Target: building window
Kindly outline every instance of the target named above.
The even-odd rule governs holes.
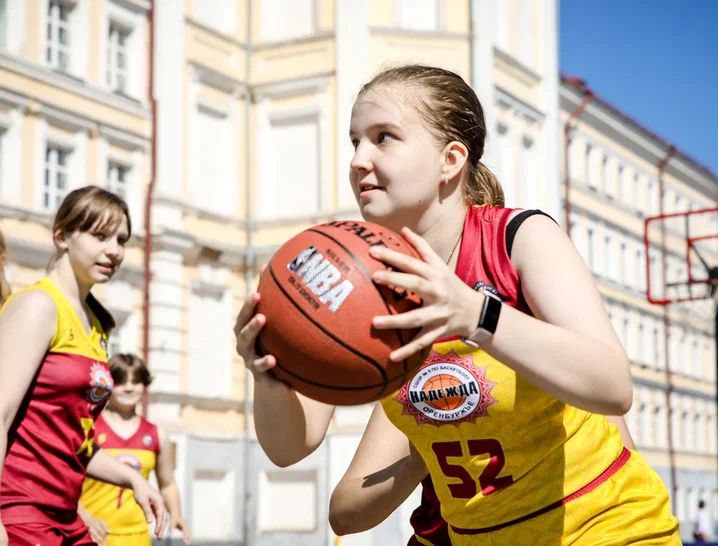
[[[126,199],[127,193],[127,183],[130,169],[126,166],[115,162],[108,162],[107,177],[106,181],[108,190],[114,193],[124,199]]]
[[[270,120],[268,145],[275,155],[286,159],[266,166],[265,178],[259,190],[258,201],[260,216],[264,218],[292,218],[309,216],[320,210],[320,151],[321,147],[318,115],[308,115]],[[296,183],[296,172],[302,172],[302,185]],[[283,199],[277,201],[276,195],[282,195]]]
[[[69,30],[69,15],[71,8],[69,5],[59,0],[49,0],[48,7],[46,37],[46,61],[52,67],[64,72],[68,70],[70,41]]]
[[[261,36],[264,41],[277,41],[293,39],[311,35],[315,32],[315,11],[314,0],[262,0],[260,6],[261,28]]]
[[[235,212],[236,190],[236,181],[234,164],[227,158],[233,158],[236,145],[236,128],[233,124],[233,118],[228,113],[216,111],[198,104],[194,118],[197,153],[193,155],[191,164],[190,193],[194,204],[201,209],[228,216]]]
[[[106,54],[106,83],[108,87],[114,91],[121,93],[126,93],[127,87],[127,49],[130,33],[129,29],[113,22],[110,22]]]
[[[399,9],[398,26],[402,28],[421,30],[438,30],[440,21],[439,4],[438,0],[400,0],[399,5]]]
[[[69,150],[54,145],[48,144],[46,148],[45,164],[44,183],[42,205],[44,209],[55,210],[59,205],[67,192],[68,184],[68,163],[70,154]]]
[[[3,48],[7,46],[7,21],[8,17],[7,12],[7,0],[0,0],[0,48]]]
[[[590,271],[594,272],[595,263],[594,262],[594,231],[590,227],[587,231],[587,264]]]

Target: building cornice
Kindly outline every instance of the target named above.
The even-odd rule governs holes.
[[[286,40],[282,40],[258,43],[253,43],[252,48],[253,52],[261,52],[282,47],[297,45],[301,45],[317,41],[320,41],[334,38],[335,34],[333,31],[326,31]]]
[[[62,73],[37,64],[31,63],[19,57],[0,50],[0,69],[6,69],[31,79],[52,85],[60,89],[142,118],[149,119],[150,113],[149,106],[133,99],[92,86],[83,81],[68,74]],[[38,97],[31,97],[40,100]]]
[[[546,114],[532,106],[507,90],[497,85],[494,89],[495,100],[522,114],[524,118],[528,121],[536,123],[541,123],[545,119]]]
[[[455,39],[468,40],[471,34],[467,31],[430,30],[420,29],[412,29],[399,27],[381,26],[370,26],[369,31],[370,35],[385,36],[391,36],[424,39]]]
[[[586,123],[609,136],[625,147],[634,151],[656,165],[664,158],[671,144],[651,132],[603,100],[597,98],[588,104],[578,123]],[[718,178],[708,169],[679,149],[677,153],[667,166],[666,172],[692,185],[704,194],[718,196]],[[582,102],[582,93],[575,87],[564,82],[560,90],[561,107],[564,112],[571,111]]]
[[[518,72],[532,85],[537,85],[542,81],[542,76],[528,66],[521,62],[515,57],[497,46],[493,46],[493,51],[496,62],[497,61],[505,63]]]

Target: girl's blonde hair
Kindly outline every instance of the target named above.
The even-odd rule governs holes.
[[[97,186],[86,186],[75,190],[66,195],[56,213],[52,228],[53,242],[56,246],[58,236],[67,237],[76,231],[98,233],[116,231],[123,219],[127,220],[128,238],[131,234],[131,221],[128,207],[125,201],[115,194]],[[89,293],[87,300],[88,304],[107,333],[116,325],[112,315]],[[47,267],[48,271],[61,255],[57,250],[51,258]]]
[[[486,137],[486,128],[483,110],[479,100],[472,88],[457,74],[442,68],[419,65],[406,65],[382,71],[360,89],[359,96],[377,87],[397,83],[411,84],[425,92],[417,94],[417,109],[423,117],[437,140],[444,145],[454,141],[461,142],[468,149],[467,174],[463,187],[466,200],[469,204],[504,206],[504,196],[502,188],[497,178],[480,160],[483,154]]]

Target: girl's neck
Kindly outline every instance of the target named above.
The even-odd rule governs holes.
[[[61,288],[65,295],[84,304],[93,284],[83,284],[76,276],[68,257],[65,252],[58,260],[50,271],[48,276]]]
[[[468,209],[464,201],[459,201],[443,207],[437,213],[432,215],[426,214],[420,223],[417,227],[417,233],[423,237],[437,254],[445,261],[449,260],[450,255],[461,235],[463,228],[466,214]],[[454,259],[458,253],[458,247],[453,254]]]
[[[107,407],[106,411],[111,413],[114,416],[125,421],[130,420],[138,416],[134,407],[119,406],[111,403]]]

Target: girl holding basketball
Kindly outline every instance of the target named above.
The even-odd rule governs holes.
[[[397,361],[431,346],[431,353],[415,375],[397,392],[377,404],[352,463],[332,495],[329,520],[337,534],[359,532],[377,524],[390,514],[429,472],[448,528],[439,540],[446,544],[622,544],[626,543],[679,544],[676,519],[670,514],[666,487],[639,454],[623,446],[620,419],[603,417],[624,414],[631,405],[632,390],[629,361],[616,337],[591,276],[568,238],[550,218],[540,212],[504,209],[502,187],[481,161],[486,133],[482,108],[472,89],[456,74],[433,67],[409,66],[384,71],[362,88],[352,111],[351,138],[356,152],[351,163],[351,183],[364,218],[401,232],[422,258],[417,259],[377,246],[373,255],[395,269],[376,273],[373,281],[414,291],[422,297],[425,306],[400,315],[374,317],[374,328],[420,328],[420,333],[390,356]],[[272,355],[256,358],[250,344],[267,318],[252,314],[253,296],[240,314],[238,347],[256,376],[255,413],[265,404],[258,396],[268,395],[296,409],[294,439],[290,459],[313,447],[331,418],[331,409],[309,402],[257,373],[276,364]],[[264,449],[276,455],[287,437],[272,437],[268,426],[278,427],[268,411],[256,425]],[[471,386],[464,397],[449,393],[456,382]],[[439,543],[419,533],[413,543]]]
[[[156,534],[161,537],[166,523],[166,515],[161,496],[134,470],[105,454],[94,442],[94,422],[110,396],[113,385],[107,362],[106,345],[108,333],[114,325],[112,317],[91,293],[93,285],[108,282],[120,266],[131,227],[127,204],[112,193],[90,185],[67,194],[57,211],[52,231],[56,251],[44,279],[11,295],[0,311],[0,546],[10,544],[64,546],[94,543],[76,511],[84,477],[88,475],[132,490],[148,521],[156,520]]]

